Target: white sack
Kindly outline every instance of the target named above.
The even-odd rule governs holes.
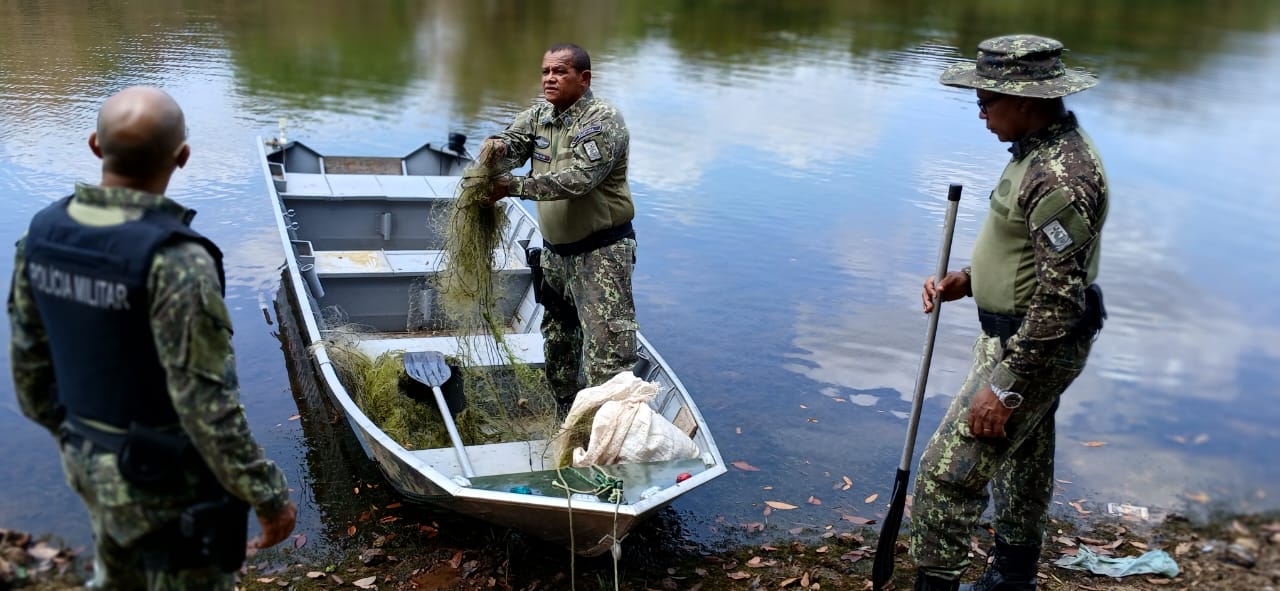
[[[699,456],[699,451],[692,439],[663,416],[653,411],[649,404],[658,392],[658,385],[640,379],[629,372],[621,372],[602,385],[579,391],[564,424],[569,425],[575,424],[579,417],[595,412],[587,448],[573,449],[573,465],[578,467],[695,458]]]

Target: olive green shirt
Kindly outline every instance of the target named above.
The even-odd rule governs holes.
[[[1014,144],[1010,151],[1014,154],[990,198],[989,212],[975,243],[971,272],[971,288],[978,307],[986,311],[1025,317],[1018,331],[1007,341],[1004,354],[991,377],[992,386],[1020,393],[1040,369],[1046,367],[1061,342],[1071,336],[1086,307],[1085,290],[1097,277],[1102,231],[1108,208],[1107,182],[1100,157],[1092,142],[1079,127],[1073,114]]]
[[[240,400],[232,344],[232,329],[214,259],[202,245],[186,240],[162,247],[154,256],[147,282],[152,331],[172,401],[183,429],[220,483],[229,493],[248,502],[259,515],[275,515],[288,501],[287,483],[283,472],[265,456],[250,431]],[[54,434],[59,427],[55,378],[47,338],[25,269],[23,240],[18,241],[8,306],[11,330],[10,359],[18,403],[23,414]],[[115,225],[141,217],[146,210],[157,209],[188,222],[196,213],[163,196],[124,188],[105,188],[78,183],[67,213],[80,224],[99,226]],[[103,487],[122,486],[114,474],[114,483],[97,483]],[[109,338],[109,335],[85,334],[86,338]],[[111,430],[109,426],[94,423],[95,427]]]

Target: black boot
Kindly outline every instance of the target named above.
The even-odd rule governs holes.
[[[950,580],[928,575],[922,569],[917,571],[917,576],[914,587],[914,591],[957,591],[959,588],[959,580]]]
[[[1037,568],[1040,551],[1040,546],[1015,546],[1007,544],[997,538],[994,553],[994,560],[975,583],[960,586],[959,591],[1035,591],[1037,584]]]

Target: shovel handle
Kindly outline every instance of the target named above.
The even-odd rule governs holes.
[[[440,388],[433,385],[432,391],[446,427],[459,459],[465,477],[470,478],[475,477],[475,471],[471,464],[450,410]]]

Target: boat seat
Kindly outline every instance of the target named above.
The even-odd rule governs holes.
[[[442,336],[429,337],[373,338],[361,340],[357,348],[371,358],[390,351],[438,351],[446,355],[458,355],[461,349],[468,349],[472,354],[474,363],[483,366],[497,366],[508,365],[503,351],[499,350],[491,336],[485,335],[473,335],[464,337]],[[504,340],[510,348],[517,361],[532,365],[542,365],[545,361],[542,335],[536,331],[531,333],[509,333],[502,336]],[[458,342],[465,339],[465,343]]]
[[[285,172],[282,193],[286,197],[311,198],[361,197],[390,199],[401,198],[453,198],[457,191],[458,177],[402,175],[352,175]]]
[[[316,272],[322,278],[349,278],[379,276],[386,277],[408,276],[419,277],[439,272],[444,266],[444,250],[330,250],[326,251],[315,251]],[[496,272],[529,271],[522,256],[515,254],[513,250],[499,248],[495,253]]]

